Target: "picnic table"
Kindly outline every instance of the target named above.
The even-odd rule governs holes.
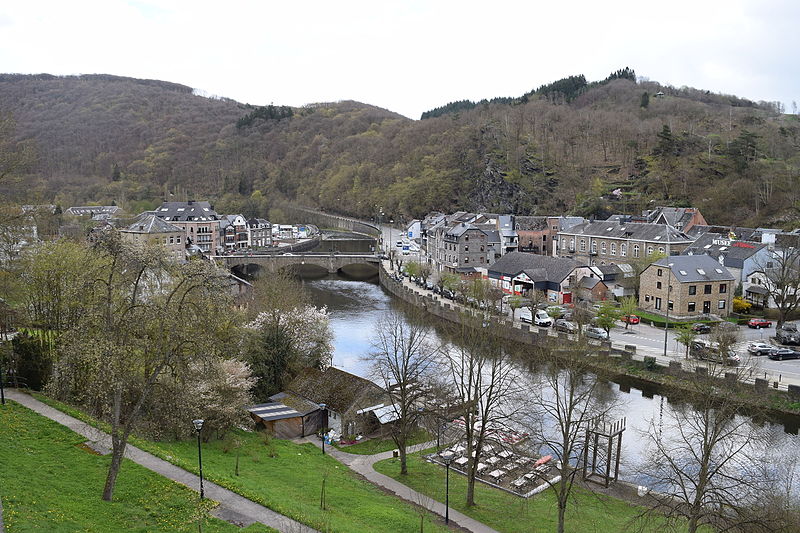
[[[460,457],[454,461],[457,465],[462,466],[468,463],[469,459],[466,457]]]
[[[498,469],[496,469],[488,474],[488,476],[497,481],[498,480],[505,474],[505,471]]]
[[[519,488],[528,483],[530,478],[526,478],[525,476],[522,476],[511,483],[514,487]]]
[[[488,467],[488,465],[484,463],[478,463],[477,468],[477,472],[480,473],[487,469]]]
[[[493,466],[502,460],[500,458],[496,456],[492,456],[487,459],[486,462]]]
[[[512,457],[514,454],[511,452],[507,450],[503,450],[497,454],[500,457],[504,459],[506,459]]]

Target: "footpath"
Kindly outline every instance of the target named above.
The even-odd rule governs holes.
[[[408,487],[392,478],[374,471],[373,466],[376,462],[393,457],[392,451],[371,455],[360,455],[347,453],[330,446],[324,450],[333,457],[374,484],[387,490],[399,497],[416,505],[422,505],[431,512],[444,518],[446,509],[445,505]],[[476,533],[498,533],[496,530],[451,508],[449,512],[449,520],[464,529]],[[432,441],[408,447],[408,454],[435,446],[436,442]],[[321,440],[308,437],[300,441],[311,443],[321,448]]]
[[[314,533],[316,530],[258,504],[216,484],[204,479],[204,490],[206,497],[220,504],[212,513],[216,517],[242,527],[258,522],[285,533]],[[93,447],[111,449],[110,435],[49,406],[24,393],[11,389],[6,391],[6,397],[70,429],[91,441]],[[199,477],[130,444],[126,448],[125,457],[154,472],[186,486],[196,492],[199,488]],[[3,531],[2,518],[0,514],[0,533]]]

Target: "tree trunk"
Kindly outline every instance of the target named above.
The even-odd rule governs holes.
[[[118,438],[112,436],[112,457],[103,492],[102,499],[106,501],[112,501],[117,477],[121,466],[121,462],[123,458],[126,445],[126,442]]]
[[[468,480],[466,498],[466,502],[467,506],[475,506],[474,497],[475,479],[473,475],[468,476]]]
[[[404,445],[399,447],[400,467],[400,475],[407,475],[407,457],[406,448]]]
[[[566,505],[562,505],[559,501],[558,512],[558,516],[557,533],[564,533]]]

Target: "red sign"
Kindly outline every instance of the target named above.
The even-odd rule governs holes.
[[[753,249],[756,247],[755,246],[744,242],[738,241],[732,243],[732,246],[736,247]]]

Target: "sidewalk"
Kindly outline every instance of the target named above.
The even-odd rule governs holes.
[[[219,506],[211,513],[215,516],[243,527],[258,522],[283,532],[315,532],[315,530],[204,479],[204,492],[209,499],[219,502]],[[11,389],[6,391],[6,397],[48,418],[65,426],[102,447],[111,449],[111,440],[110,435],[49,406],[24,393]],[[184,485],[193,490],[199,490],[199,477],[176,466],[128,444],[126,448],[125,457],[154,472]]]
[[[403,499],[417,505],[423,505],[430,511],[444,518],[446,509],[445,505],[413,490],[407,486],[385,475],[376,472],[373,467],[374,463],[392,457],[392,450],[373,455],[361,455],[346,453],[331,446],[326,448],[326,452],[374,484],[388,490]],[[477,533],[498,533],[494,529],[451,508],[449,512],[450,521],[469,531]],[[408,454],[435,446],[435,440],[408,447]],[[316,438],[307,438],[303,440],[321,448],[321,441]]]

